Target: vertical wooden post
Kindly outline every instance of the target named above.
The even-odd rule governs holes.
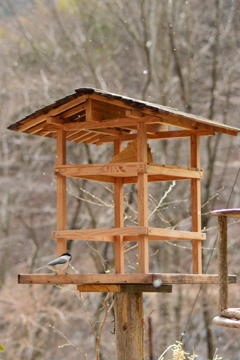
[[[191,199],[192,221],[192,231],[197,232],[201,232],[201,196],[200,179],[191,179]],[[202,274],[202,244],[201,240],[192,240],[192,270],[194,274]],[[191,145],[190,149],[191,153],[191,167],[200,168],[200,141],[199,136],[195,135],[191,135]]]
[[[116,340],[117,356],[117,360],[144,360],[144,341],[143,343],[144,330],[143,298],[141,293],[121,292],[123,293],[115,293],[114,299],[115,319]]]
[[[218,239],[218,261],[219,283],[219,316],[221,316],[221,312],[226,309],[228,308],[228,269],[227,256],[228,252],[227,245],[227,218],[228,217],[219,215],[218,218],[218,232],[219,230]]]
[[[56,200],[57,210],[57,230],[66,230],[66,177],[64,176],[57,175],[56,183],[57,187],[57,196]],[[58,165],[66,165],[66,132],[60,128],[57,132],[57,141],[56,164]],[[67,243],[66,239],[62,238],[57,240],[57,256],[58,256],[67,251]]]
[[[115,222],[115,227],[123,227],[124,225],[124,193],[123,182],[121,177],[117,178],[115,178],[114,191],[114,200]],[[118,235],[120,236],[116,236],[115,241],[115,272],[118,273],[124,273],[124,247],[123,236]],[[117,141],[114,141],[114,156],[120,153],[122,148],[122,144],[119,140],[115,140]]]
[[[148,226],[148,180],[147,173],[143,172],[138,174],[138,226]],[[139,269],[139,273],[149,273],[149,254],[148,235],[138,235],[138,253]],[[147,163],[147,137],[146,124],[142,122],[137,122],[137,161]]]

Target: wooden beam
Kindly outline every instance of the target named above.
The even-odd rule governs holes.
[[[56,180],[57,190],[56,199],[57,223],[56,225],[57,231],[62,230],[66,230],[66,177],[58,175]],[[57,166],[66,164],[66,132],[60,129],[61,130],[57,130],[57,145],[56,162]],[[57,239],[57,256],[59,256],[67,251],[67,244],[66,237],[62,237]]]
[[[63,124],[63,119],[62,119],[58,117],[48,116],[46,119],[46,123],[49,124],[53,125],[62,126]]]
[[[211,212],[211,215],[216,216],[224,216],[232,218],[240,218],[240,210],[239,208],[235,208],[233,209],[227,209],[215,210]]]
[[[154,287],[153,285],[149,284],[123,284],[119,285],[99,284],[92,284],[88,285],[79,285],[77,286],[77,290],[81,292],[152,292],[171,293],[172,291],[172,286],[170,285],[162,285],[159,287]]]
[[[191,179],[191,202],[192,224],[192,231],[201,233],[201,197],[200,178]],[[192,268],[193,273],[197,273],[198,274],[202,273],[202,244],[200,240],[193,240],[192,245]],[[190,141],[190,155],[191,167],[200,168],[200,140],[199,136],[195,135],[191,135]]]
[[[214,136],[215,132],[212,130],[179,130],[175,131],[163,131],[157,132],[154,134],[148,134],[148,140],[162,140],[166,139],[185,138],[190,137],[190,136],[195,134],[199,136]],[[119,134],[118,139],[122,141],[128,141],[135,140],[137,136],[137,134],[123,134],[125,135],[120,135]],[[97,145],[100,145],[105,143],[112,142],[116,139],[116,137],[111,135],[109,136],[103,137],[99,142],[98,140]]]
[[[199,170],[191,170],[183,167],[177,166],[172,166],[172,167],[157,165],[158,164],[154,165],[147,165],[147,166],[146,170],[148,175],[161,175],[166,176],[164,175],[171,177],[171,176],[181,178],[188,179],[202,179],[203,177],[203,170],[197,169]]]
[[[184,240],[201,241],[206,239],[206,234],[198,232],[184,231],[180,230],[164,229],[149,227],[148,230],[148,234],[153,236],[148,239],[153,241],[156,240],[158,241],[161,240],[166,240],[170,241],[175,240]]]
[[[54,174],[64,176],[81,178],[83,176],[96,175],[113,176],[118,177],[133,176],[137,176],[139,172],[143,172],[146,168],[145,164],[142,161],[141,163],[137,162],[133,162],[131,163],[119,163],[97,164],[93,164],[73,165],[55,166],[54,170]]]
[[[114,188],[114,205],[115,223],[115,227],[118,228],[123,228],[124,226],[124,191],[122,178],[117,178],[115,179]],[[122,235],[118,235],[115,239],[115,272],[118,273],[124,273],[124,246],[123,237]],[[122,150],[122,142],[117,140],[114,143],[114,156],[118,155]]]
[[[21,284],[87,284],[111,284],[115,285],[122,284],[152,284],[156,283],[156,280],[160,280],[163,285],[168,284],[219,284],[219,279],[218,275],[212,274],[168,274],[164,273],[162,274],[139,273],[137,274],[80,274],[52,275],[46,274],[18,274],[18,283]],[[228,280],[230,284],[236,283],[236,275],[228,275]]]
[[[64,237],[73,240],[77,240],[81,239],[85,236],[85,240],[90,240],[97,236],[97,237],[102,236],[119,236],[130,235],[147,234],[147,228],[143,226],[135,226],[137,227],[115,228],[91,229],[71,230],[64,230],[56,231],[52,232],[52,237],[56,239]]]
[[[123,241],[127,241],[132,242],[138,241],[138,235],[148,235],[150,241],[179,241],[206,240],[206,234],[197,232],[185,231],[181,230],[163,229],[159,228],[135,226],[136,227],[107,228],[97,229],[68,230],[61,231],[56,231],[52,232],[52,237],[56,239],[63,237],[73,240],[95,241],[99,241],[114,242],[116,236],[123,236]]]
[[[138,172],[138,225],[146,227],[148,226],[148,176],[146,170],[144,171]],[[149,273],[149,252],[148,235],[144,234],[138,236],[138,271],[141,273]],[[137,158],[138,162],[142,162],[146,164],[148,156],[147,155],[147,124],[140,122],[138,122],[137,127]]]
[[[112,176],[98,175],[88,175],[90,176],[84,175],[86,176],[81,176],[81,179],[84,179],[93,181],[109,183],[114,184],[116,179],[116,178]]]

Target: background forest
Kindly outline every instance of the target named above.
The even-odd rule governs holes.
[[[0,342],[6,349],[0,356],[4,360],[115,359],[114,326],[111,294],[78,294],[75,286],[67,286],[17,285],[17,273],[30,273],[55,257],[55,240],[51,239],[51,233],[55,228],[55,180],[53,174],[55,159],[55,140],[9,131],[7,126],[40,108],[73,92],[78,87],[93,87],[175,108],[234,126],[239,127],[240,64],[240,0],[187,1],[176,0],[1,0],[0,5],[0,42],[1,46],[0,69],[0,119],[1,143],[0,182],[1,186],[0,209],[0,303],[1,333]],[[146,359],[150,359],[148,334],[151,323],[153,346],[152,360],[158,359],[165,348],[181,338],[184,331],[183,344],[186,352],[194,350],[201,360],[212,359],[216,348],[223,360],[238,360],[240,349],[239,330],[214,327],[210,323],[217,314],[218,289],[216,285],[203,286],[199,292],[199,285],[174,285],[172,294],[144,294],[146,334]],[[203,229],[208,234],[203,246],[204,272],[217,273],[216,234],[217,219],[210,216],[211,210],[229,207],[240,207],[240,176],[236,178],[240,164],[240,138],[220,134],[209,138],[201,137],[201,163],[205,171],[202,183]],[[72,229],[105,227],[113,224],[112,188],[89,181],[72,179],[68,183],[68,226]],[[180,181],[151,185],[149,199],[150,223],[160,227],[189,227],[189,187]],[[73,257],[71,272],[88,273],[114,272],[113,245],[71,241],[68,245]],[[151,272],[191,272],[191,245],[186,242],[153,242],[150,249]],[[113,154],[111,146],[77,145],[71,142],[68,146],[68,161],[76,164],[109,162]],[[149,144],[158,161],[164,164],[183,164],[189,151],[187,145],[179,140],[171,141]],[[229,228],[229,273],[240,275],[239,256],[240,246],[239,225],[235,220]],[[136,188],[130,185],[125,191],[125,224],[134,224],[136,217]],[[126,272],[137,271],[137,256],[136,245],[126,249]],[[240,283],[230,286],[230,307],[239,307]]]

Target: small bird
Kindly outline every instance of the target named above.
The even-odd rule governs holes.
[[[46,267],[47,267],[53,271],[55,271],[55,272],[57,275],[59,271],[62,272],[69,264],[72,258],[71,254],[67,253],[63,253],[61,256],[50,262],[46,265],[35,270],[37,271]],[[67,274],[66,271],[65,274]]]

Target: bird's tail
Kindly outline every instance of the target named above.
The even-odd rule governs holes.
[[[47,266],[43,266],[37,269],[34,270],[37,271],[38,271],[46,267]]]

